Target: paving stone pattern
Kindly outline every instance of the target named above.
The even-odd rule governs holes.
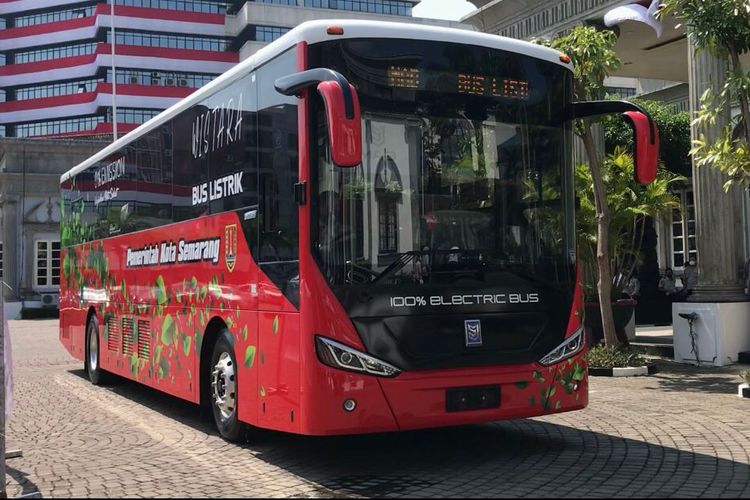
[[[99,497],[431,497],[750,497],[750,401],[736,397],[736,369],[699,369],[662,362],[657,376],[624,379],[592,378],[590,406],[584,411],[548,417],[465,427],[383,435],[324,438],[309,438],[262,431],[245,447],[223,442],[209,423],[199,419],[197,407],[125,380],[109,387],[90,386],[79,362],[70,359],[57,341],[57,320],[11,321],[16,383],[16,410],[8,428],[8,449],[21,448],[24,457],[8,460],[8,494],[32,497],[94,496]]]

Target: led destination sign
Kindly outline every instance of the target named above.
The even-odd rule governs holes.
[[[393,88],[434,91],[460,94],[523,100],[529,100],[529,85],[528,81],[510,78],[464,73],[436,72],[426,71],[417,68],[400,66],[388,66],[388,85]]]

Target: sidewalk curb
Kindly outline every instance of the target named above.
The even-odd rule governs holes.
[[[649,376],[658,372],[657,368],[655,364],[646,364],[648,365],[637,367],[615,368],[603,368],[589,367],[589,376],[616,377]]]

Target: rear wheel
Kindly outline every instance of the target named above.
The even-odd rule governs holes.
[[[103,371],[100,364],[100,356],[99,327],[96,315],[92,315],[88,322],[86,332],[86,346],[84,367],[92,384],[99,385],[110,380],[109,374]]]
[[[243,441],[247,439],[249,426],[238,419],[239,394],[238,387],[238,368],[234,352],[234,342],[228,330],[223,330],[220,334],[214,347],[211,360],[210,385],[210,391],[211,405],[215,423],[220,435],[225,439],[232,442]]]

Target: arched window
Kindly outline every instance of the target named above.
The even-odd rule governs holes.
[[[400,195],[403,189],[402,181],[396,164],[390,156],[384,155],[379,161],[376,169],[376,173],[374,187],[377,194],[391,194]]]

